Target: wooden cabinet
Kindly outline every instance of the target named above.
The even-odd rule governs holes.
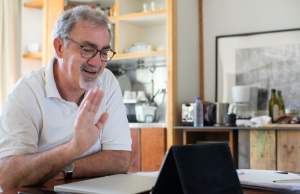
[[[131,158],[131,162],[129,170],[129,172],[137,172],[141,170],[141,146],[140,129],[138,128],[132,128],[131,131],[132,145]]]
[[[27,2],[26,3],[25,1],[23,5],[25,9],[30,9],[28,10],[35,9],[42,9],[43,5],[43,0],[32,0]],[[33,52],[29,51],[24,51],[22,55],[23,60],[24,59],[35,60],[42,60],[42,52],[40,51]],[[23,20],[22,22],[24,22]]]
[[[277,134],[277,168],[278,170],[282,170],[296,172],[300,172],[300,131],[278,131]]]
[[[255,169],[261,169],[276,170],[298,172],[300,171],[300,165],[299,161],[300,157],[300,145],[299,141],[300,137],[300,125],[283,125],[275,125],[271,127],[267,128],[255,129],[250,130],[250,145],[249,143],[250,153],[249,157],[250,159],[250,168]]]
[[[147,6],[151,4],[147,1],[125,0],[116,0],[114,7],[114,11],[111,20],[114,24],[114,39],[115,37],[114,46],[117,54],[114,60],[119,60],[140,58],[161,56],[166,57],[168,48],[167,47],[167,37],[172,34],[168,34],[167,29],[168,24],[167,19],[168,18],[167,13],[168,2],[164,0],[158,0],[154,2],[156,6],[151,9],[147,10],[143,10],[143,5],[146,4]],[[150,47],[145,50],[144,49],[140,50],[132,51],[127,50],[133,45],[140,43],[147,43]]]
[[[42,64],[44,65],[48,64],[48,62],[53,56],[54,52],[52,40],[52,33],[54,25],[59,16],[64,9],[64,0],[54,0],[56,1],[50,0],[43,0],[43,13],[44,17],[43,19],[44,23],[43,32],[43,47]]]
[[[53,47],[52,38],[51,36],[54,24],[56,21],[59,15],[64,9],[64,0],[34,0],[24,3],[24,7],[29,8],[40,9],[43,13],[43,18],[41,18],[43,21],[43,47],[41,52],[35,52],[31,53],[31,52],[24,53],[22,57],[28,59],[38,60],[42,60],[42,64],[45,65],[47,64],[49,59],[53,56]]]
[[[113,60],[132,60],[148,58],[161,57],[166,58],[166,83],[167,99],[166,97],[167,105],[166,115],[167,131],[166,133],[167,137],[167,143],[168,147],[177,142],[178,137],[173,128],[177,120],[176,121],[177,110],[176,112],[177,93],[176,89],[177,85],[177,37],[176,16],[175,12],[176,8],[176,1],[172,0],[156,0],[151,2],[156,2],[154,8],[149,8],[146,12],[143,8],[144,4],[151,4],[150,1],[145,0],[116,0],[113,9],[112,15],[110,18],[113,23],[114,28],[114,37],[113,46],[117,53]],[[141,42],[146,43],[152,46],[147,51],[136,51],[128,52],[128,50],[132,45]]]
[[[132,146],[132,150],[131,165],[129,170],[130,172],[145,171],[158,171],[163,160],[166,150],[166,128],[131,128]]]
[[[277,169],[276,164],[276,131],[272,130],[251,130],[250,133],[250,168],[255,169],[262,169],[275,170]]]
[[[299,141],[300,137],[300,125],[269,125],[271,126],[258,128],[242,127],[235,127],[231,128],[225,127],[205,127],[199,128],[179,126],[174,128],[183,134],[183,144],[193,144],[203,142],[218,142],[223,141],[228,142],[230,148],[234,159],[240,168],[262,169],[298,172],[300,171],[300,145]]]
[[[178,132],[182,133],[182,141],[184,145],[187,144],[209,143],[224,142],[228,143],[233,159],[236,165],[238,165],[238,131],[235,129],[233,129],[225,127],[205,127],[199,128],[184,126],[176,126],[175,128]]]
[[[174,126],[177,121],[176,115],[177,115],[176,105],[177,101],[177,37],[176,0],[159,0],[151,1],[156,3],[155,8],[150,8],[147,11],[143,10],[143,4],[151,2],[146,0],[116,0],[113,8],[114,12],[111,18],[114,24],[114,47],[117,52],[117,54],[114,60],[122,60],[144,58],[162,57],[166,58],[166,71],[167,89],[166,87],[167,95],[167,104],[166,117],[167,129],[166,133],[167,143],[167,147],[180,142],[179,136],[174,129]],[[128,49],[133,43],[144,42],[152,45],[152,49],[145,51],[127,52]]]
[[[23,54],[22,57],[28,59],[37,60],[41,60],[42,58],[42,53],[40,52],[27,52]]]
[[[161,128],[144,128],[140,130],[141,134],[141,164],[141,170],[144,171],[152,171],[159,170],[159,169],[164,157],[166,149],[165,136],[165,129]]]
[[[43,7],[43,0],[34,0],[24,3],[24,6],[28,8],[42,9]]]

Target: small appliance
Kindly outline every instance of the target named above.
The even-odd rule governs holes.
[[[184,103],[186,104],[182,104],[182,110],[181,121],[183,126],[193,126],[193,120],[194,122],[193,118],[194,104],[195,103]]]
[[[204,118],[204,126],[211,126],[215,124],[216,122],[216,107],[215,103],[204,101],[203,104],[203,108],[204,114],[203,112]],[[186,103],[182,104],[181,124],[184,126],[193,126],[193,124],[194,118],[193,120],[194,112],[193,114],[194,108],[194,103]]]
[[[236,114],[236,118],[239,119],[248,119],[254,116],[255,116],[257,110],[258,96],[258,88],[254,86],[244,85],[241,85],[237,86],[233,86],[232,89],[232,102],[229,107],[228,112],[228,114]]]
[[[222,126],[225,125],[225,116],[226,116],[228,111],[229,103],[225,103],[217,102],[216,105],[216,124],[214,125],[218,126]]]

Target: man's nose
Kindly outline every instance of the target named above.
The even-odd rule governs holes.
[[[88,60],[88,63],[94,66],[104,65],[105,64],[103,60],[101,58],[101,54],[102,53],[98,52],[94,55],[96,56],[94,56]]]

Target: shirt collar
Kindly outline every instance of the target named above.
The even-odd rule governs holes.
[[[61,97],[58,91],[54,77],[54,65],[57,61],[54,57],[48,64],[46,69],[45,72],[45,84],[46,96],[48,97],[52,97],[61,98]]]

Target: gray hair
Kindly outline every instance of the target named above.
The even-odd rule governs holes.
[[[106,16],[99,11],[98,11],[87,6],[77,6],[62,13],[57,21],[52,33],[52,37],[53,39],[58,37],[62,39],[66,39],[69,35],[69,34],[72,30],[75,24],[80,21],[87,21],[94,25],[99,26],[97,25],[106,27],[111,37],[111,32],[109,27],[110,23]]]

